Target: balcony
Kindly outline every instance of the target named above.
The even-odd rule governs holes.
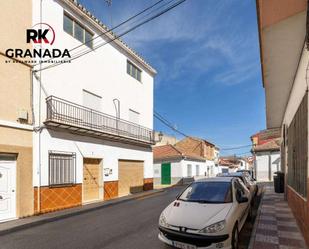
[[[72,132],[80,133],[111,140],[118,140],[137,144],[154,145],[154,134],[153,130],[125,120],[119,119],[115,117],[77,104],[52,96],[46,97],[47,111],[47,116],[44,124],[49,127],[55,127],[69,130]]]

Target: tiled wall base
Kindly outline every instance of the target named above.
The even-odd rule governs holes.
[[[295,193],[295,191],[288,186],[287,189],[287,197],[288,203],[299,225],[307,244],[308,247],[309,245],[309,202],[300,197],[299,195]]]
[[[145,178],[144,180],[144,184],[143,189],[144,191],[153,190],[153,178]]]
[[[34,189],[34,208],[35,214],[41,213],[45,213],[54,211],[68,208],[78,206],[82,204],[82,184],[77,184],[73,186],[55,187],[47,187],[45,186],[40,188],[40,212],[38,209],[38,189],[36,186]]]
[[[118,181],[111,181],[107,182],[104,182],[104,200],[108,200],[118,197]]]
[[[34,189],[34,212],[35,214],[51,212],[59,210],[73,207],[82,205],[82,184],[77,184],[73,186],[54,187],[50,187],[46,186],[40,188],[40,212],[38,209],[38,189],[36,186]],[[118,181],[111,181],[107,182],[104,182],[104,200],[109,200],[118,197]],[[151,190],[153,189],[153,178],[145,178],[143,188],[144,191]]]

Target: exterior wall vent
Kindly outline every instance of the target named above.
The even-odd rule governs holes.
[[[21,121],[27,121],[28,119],[28,114],[27,110],[21,109],[19,110],[18,111],[18,120]]]

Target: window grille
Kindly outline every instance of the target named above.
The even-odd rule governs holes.
[[[308,171],[307,160],[308,154],[307,143],[308,145],[307,137],[308,121],[307,123],[308,114],[307,102],[308,94],[306,93],[288,129],[288,158],[287,156],[288,162],[288,185],[291,187],[304,198],[307,198],[307,187]]]
[[[70,185],[75,184],[76,180],[76,153],[58,152],[50,151],[49,154],[49,184],[50,186],[61,185]]]

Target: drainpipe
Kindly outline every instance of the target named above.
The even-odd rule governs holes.
[[[115,99],[114,97],[113,102],[115,108],[116,114],[116,132],[118,132],[118,125],[120,117],[120,100],[116,98]]]
[[[40,128],[39,133],[39,145],[38,147],[39,159],[38,178],[39,176],[38,183],[37,204],[37,210],[39,214],[41,211],[41,196],[40,192],[41,188],[41,134],[42,130]],[[42,82],[41,84],[42,78],[42,60],[40,57],[40,63],[39,82],[39,119],[39,128],[41,125],[41,88]],[[44,0],[41,0],[40,3],[40,29],[42,29],[42,1]],[[42,44],[41,42],[40,47],[42,50]]]

